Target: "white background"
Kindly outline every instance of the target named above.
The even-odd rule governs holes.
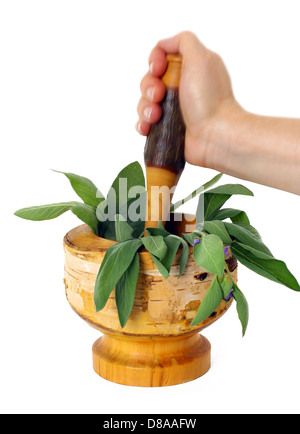
[[[135,160],[143,162],[144,139],[135,132],[136,108],[140,93],[138,84],[148,68],[148,54],[158,40],[184,30],[194,31],[205,44],[222,56],[231,75],[237,100],[249,111],[262,114],[289,117],[300,117],[300,3],[295,1],[218,0],[108,1],[9,1],[0,2],[0,76],[1,218],[0,411],[7,413],[178,413],[300,413],[300,363],[300,294],[260,277],[240,265],[239,283],[250,304],[250,324],[244,339],[234,306],[221,320],[203,332],[212,343],[212,369],[203,377],[188,384],[158,389],[134,388],[109,383],[96,375],[92,370],[91,347],[100,334],[85,324],[70,308],[64,295],[62,237],[79,222],[71,213],[49,222],[34,223],[13,217],[13,211],[22,207],[76,199],[67,179],[49,169],[73,172],[91,178],[105,194],[120,168]],[[230,206],[245,209],[275,256],[284,261],[299,280],[299,197],[247,182],[241,182],[254,191],[255,197],[231,198]],[[175,195],[178,200],[216,174],[212,170],[187,166]],[[223,183],[240,181],[224,175]]]

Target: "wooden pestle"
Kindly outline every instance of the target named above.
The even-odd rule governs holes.
[[[185,127],[181,112],[179,101],[179,86],[181,71],[182,59],[181,55],[167,55],[168,67],[162,79],[165,85],[166,89],[165,97],[161,104],[162,110],[162,115],[159,122],[152,125],[146,141],[144,155],[146,170],[147,192],[147,210],[145,228],[152,227],[157,227],[159,219],[164,223],[168,217],[170,206],[170,202],[174,193],[177,184],[185,165],[184,151],[185,131]],[[169,196],[167,188],[173,190]]]

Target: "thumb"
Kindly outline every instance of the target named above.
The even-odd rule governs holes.
[[[199,40],[195,34],[189,31],[184,31],[170,38],[164,39],[158,42],[157,46],[166,52],[171,54],[180,53],[184,58],[188,58],[194,55],[197,50],[198,54],[205,53],[206,48]]]

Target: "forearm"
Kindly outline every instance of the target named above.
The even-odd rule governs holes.
[[[300,195],[300,119],[289,119],[266,117],[248,113],[239,106],[234,97],[229,74],[220,56],[206,48],[193,33],[184,32],[162,41],[152,50],[149,60],[150,70],[141,82],[142,97],[138,105],[139,121],[136,127],[141,134],[147,135],[152,124],[158,121],[161,115],[160,103],[164,95],[164,89],[160,79],[167,66],[166,53],[180,53],[183,57],[183,65],[179,93],[182,112],[186,127],[185,154],[186,161],[191,164],[211,168],[226,174]]]
[[[233,176],[283,190],[300,195],[300,119],[293,119],[277,118],[261,116],[249,113],[240,108],[220,114],[220,115],[210,136],[209,150],[206,154],[205,165],[227,174]]]

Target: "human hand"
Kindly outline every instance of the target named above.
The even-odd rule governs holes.
[[[161,108],[159,104],[164,99],[165,89],[161,79],[167,67],[166,54],[180,53],[183,59],[179,92],[180,105],[186,128],[185,147],[185,156],[187,163],[210,168],[229,175],[300,195],[300,119],[291,119],[256,115],[245,110],[237,103],[233,94],[230,77],[220,56],[206,48],[192,32],[183,32],[171,38],[160,41],[152,51],[149,58],[149,71],[140,82],[142,95],[137,108],[139,118],[137,129],[141,135],[148,135],[151,125],[161,118]]]
[[[164,97],[165,91],[161,78],[167,67],[166,55],[170,53],[180,53],[183,58],[179,95],[181,108],[186,127],[185,158],[191,164],[212,167],[215,153],[214,140],[213,135],[223,118],[235,111],[242,110],[234,99],[230,78],[226,68],[220,56],[206,48],[192,32],[183,32],[171,38],[160,41],[152,51],[149,58],[149,72],[142,78],[141,87],[142,96],[138,105],[139,120],[137,124],[137,129],[140,134],[147,135],[152,124],[158,121],[161,116],[161,110],[160,103]]]

